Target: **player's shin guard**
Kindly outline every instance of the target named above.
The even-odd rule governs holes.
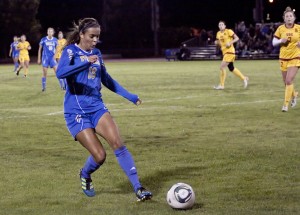
[[[95,162],[93,157],[90,155],[86,161],[86,162],[83,168],[82,167],[82,171],[81,173],[84,178],[90,178],[90,175],[98,169],[101,165]]]
[[[286,85],[285,92],[285,97],[284,106],[288,106],[292,96],[294,89],[294,85],[292,84],[290,85]]]
[[[227,70],[223,69],[221,70],[220,71],[220,86],[224,87],[226,76],[226,71]]]
[[[136,192],[138,188],[142,187],[139,181],[137,171],[132,156],[128,150],[126,146],[123,146],[118,149],[114,151],[114,152],[119,164],[127,176],[131,183],[135,191]]]
[[[245,77],[236,67],[232,72],[238,77],[242,80],[246,79],[245,78]]]

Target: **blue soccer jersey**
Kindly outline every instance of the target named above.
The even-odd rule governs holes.
[[[122,96],[135,104],[138,100],[138,96],[129,92],[125,89],[107,73],[100,50],[95,48],[89,52],[87,52],[81,49],[76,45],[72,44],[64,48],[61,59],[58,66],[56,74],[57,78],[61,79],[66,78],[67,80],[67,86],[64,103],[64,113],[74,113],[79,114],[92,113],[105,108],[104,104],[103,104],[101,92],[102,84],[112,91]],[[90,63],[87,57],[92,55],[97,55],[99,60],[94,63]]]
[[[13,42],[12,44],[11,42],[11,46],[10,44],[12,51],[12,57],[15,58],[19,56],[19,52],[20,52],[17,48],[18,42]]]
[[[58,46],[58,42],[57,38],[53,37],[50,39],[46,36],[41,39],[40,43],[39,43],[43,50],[42,53],[42,63],[43,67],[48,68],[49,66],[52,68],[56,66],[57,64],[54,57],[56,50],[57,44]]]
[[[50,40],[47,36],[42,38],[39,44],[41,45],[43,49],[42,56],[43,57],[53,57],[55,54],[56,48],[58,44],[58,42],[57,38],[53,37]]]

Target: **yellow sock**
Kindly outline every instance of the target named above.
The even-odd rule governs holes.
[[[220,70],[220,86],[223,86],[224,87],[226,76],[226,71],[227,70],[224,69]]]
[[[24,71],[24,75],[27,76],[28,72],[28,68],[25,68]]]
[[[298,93],[295,89],[294,87],[292,95],[293,99],[294,97],[298,97]]]
[[[285,92],[285,97],[284,106],[288,106],[292,96],[294,89],[294,85],[292,84],[290,85],[286,85]]]
[[[242,80],[246,79],[245,78],[243,74],[242,74],[236,67],[233,71],[234,74]]]

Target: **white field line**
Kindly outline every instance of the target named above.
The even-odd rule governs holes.
[[[251,104],[260,103],[273,102],[282,101],[282,99],[278,99],[274,100],[261,100],[246,102],[240,102],[224,103],[220,104],[223,106],[227,106],[240,105]]]
[[[166,109],[171,109],[175,110],[182,109],[186,109],[186,106],[166,106],[160,107],[162,106],[157,106],[155,107],[142,107],[126,108],[122,108],[110,109],[111,112],[133,111],[153,110]],[[209,107],[228,106],[243,105],[261,103],[277,102],[283,100],[281,99],[277,99],[275,100],[260,100],[245,102],[238,102],[222,103],[218,105],[217,104],[207,105],[200,105],[196,106],[196,108],[203,107]],[[152,100],[147,101],[150,102],[160,102],[173,100],[184,99],[192,99],[197,97],[199,96],[189,96],[185,97],[179,97],[164,99]],[[63,111],[59,111],[55,112],[52,112],[44,114],[39,115],[41,116],[53,116],[63,114]],[[35,117],[33,116],[13,116],[9,117],[0,117],[0,121],[2,119],[7,119],[24,118]],[[117,104],[115,104],[110,104],[107,106],[113,106]]]

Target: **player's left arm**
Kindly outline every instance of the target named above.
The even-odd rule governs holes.
[[[29,42],[28,41],[27,50],[31,50],[31,46]]]
[[[233,39],[234,40],[232,40],[225,45],[228,47],[229,47],[238,41],[239,41],[239,38],[235,33],[232,35]]]
[[[101,59],[100,63],[101,69],[101,80],[102,84],[110,90],[123,97],[135,104],[139,106],[142,102],[137,95],[129,92],[108,74],[105,66]]]
[[[299,41],[297,43],[297,47],[300,48],[300,24],[298,28]]]

